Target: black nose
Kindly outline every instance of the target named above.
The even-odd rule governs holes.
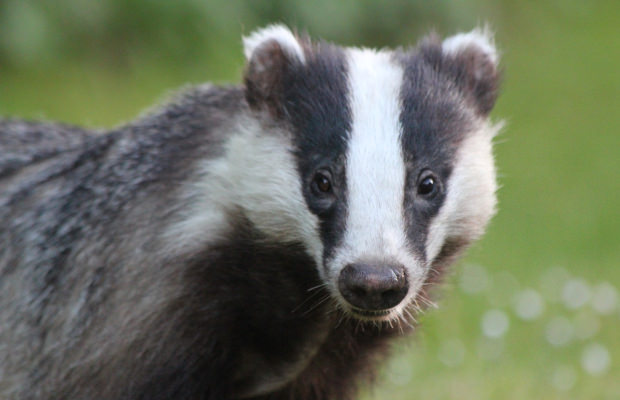
[[[372,311],[389,309],[399,304],[407,294],[408,290],[408,281],[404,267],[400,265],[388,265],[358,263],[347,265],[340,273],[338,281],[339,290],[345,300],[355,307],[364,310]]]

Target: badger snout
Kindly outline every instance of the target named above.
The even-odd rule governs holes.
[[[376,312],[390,309],[396,306],[407,296],[409,284],[405,268],[401,265],[391,265],[368,263],[353,263],[345,266],[341,271],[338,278],[338,289],[343,298],[357,311],[368,311],[370,315],[377,316]]]

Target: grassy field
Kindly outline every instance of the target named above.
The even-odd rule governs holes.
[[[406,36],[436,25],[442,34],[470,28],[480,21],[489,21],[496,31],[505,69],[504,90],[493,116],[507,123],[497,142],[496,153],[501,177],[500,210],[484,239],[472,249],[440,291],[439,308],[424,314],[422,326],[415,336],[398,344],[394,357],[381,374],[378,387],[363,396],[367,399],[620,399],[620,54],[619,1],[473,2],[426,12],[424,26],[414,28],[400,23],[385,45],[414,43],[416,38]],[[171,43],[163,43],[160,51],[129,51],[120,64],[92,57],[93,52],[76,56],[39,58],[27,52],[22,56],[0,58],[0,116],[12,115],[60,120],[92,126],[112,126],[129,119],[179,85],[200,81],[238,82],[243,66],[239,36],[253,26],[273,19],[274,12],[256,15],[247,24],[242,16],[229,17],[227,33],[221,41],[201,39],[204,53],[194,52],[183,56],[173,52]],[[307,8],[280,18],[289,23],[301,23],[309,32],[337,42],[356,43],[356,33],[312,23],[324,17],[329,22],[340,15]],[[359,44],[375,44],[382,41],[360,36]],[[398,14],[399,1],[386,2]]]

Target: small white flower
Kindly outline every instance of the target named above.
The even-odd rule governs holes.
[[[533,320],[539,317],[543,313],[545,305],[542,297],[536,290],[530,289],[526,289],[517,294],[515,301],[515,312],[522,320]]]
[[[505,312],[498,310],[494,309],[486,312],[483,316],[481,326],[483,334],[487,337],[492,338],[498,338],[504,335],[508,331],[509,325],[509,319]]]
[[[595,287],[592,294],[591,304],[593,309],[598,313],[604,315],[608,315],[614,312],[618,305],[618,292],[614,286],[607,282],[603,282]]]
[[[562,298],[564,303],[566,307],[573,310],[579,308],[583,306],[587,303],[591,296],[591,290],[587,282],[580,278],[577,278],[568,280],[563,288],[562,293]]]
[[[609,369],[611,362],[611,358],[608,349],[601,344],[595,343],[586,347],[583,352],[581,362],[583,369],[588,373],[592,375],[602,375]]]

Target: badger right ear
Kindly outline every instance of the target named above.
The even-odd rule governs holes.
[[[494,106],[498,93],[502,74],[498,68],[499,57],[489,27],[475,29],[471,32],[458,34],[444,40],[442,44],[442,52],[452,59],[451,66],[453,75],[457,84],[473,103],[480,114],[486,117]]]
[[[305,63],[305,55],[299,40],[289,29],[282,25],[272,25],[254,32],[243,39],[244,51],[247,61],[247,65],[244,79],[246,100],[251,108],[257,110],[266,110],[276,117],[281,117],[284,111],[282,97],[285,82],[294,67]]]

